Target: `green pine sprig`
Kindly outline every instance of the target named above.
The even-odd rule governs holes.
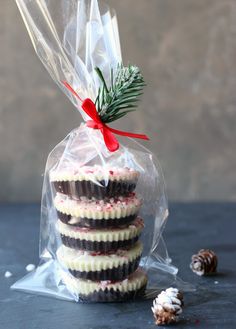
[[[97,74],[101,81],[101,83],[95,103],[98,113],[103,123],[109,123],[118,119],[122,117],[128,113],[135,110],[137,106],[137,102],[142,94],[142,91],[145,84],[143,77],[138,67],[130,65],[127,67],[125,67],[120,63],[117,68],[114,76],[113,70],[111,70],[111,85],[112,86],[108,87],[103,75],[101,71],[97,66],[95,69]]]

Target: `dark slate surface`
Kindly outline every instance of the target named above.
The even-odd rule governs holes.
[[[165,231],[165,236],[171,257],[180,270],[179,274],[181,278],[197,285],[198,289],[193,293],[185,293],[185,308],[180,322],[176,326],[180,328],[227,328],[232,329],[236,327],[236,263],[235,259],[236,253],[236,244],[235,240],[236,224],[235,218],[236,210],[236,204],[197,203],[199,204],[173,204],[170,209],[171,215]],[[10,285],[25,274],[25,266],[29,263],[38,263],[39,205],[1,205],[0,210],[0,323],[0,328],[9,329],[42,329],[65,328],[104,329],[117,328],[124,329],[155,328],[150,309],[151,301],[138,302],[119,304],[78,304],[9,290]],[[219,256],[219,272],[216,276],[204,278],[196,276],[189,270],[190,256],[201,248],[212,248]],[[6,270],[13,272],[14,276],[7,279],[3,276]]]

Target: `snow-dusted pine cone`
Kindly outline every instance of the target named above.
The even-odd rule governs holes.
[[[192,260],[190,266],[193,272],[200,276],[216,272],[217,264],[217,257],[215,253],[211,250],[207,249],[201,249],[198,253],[198,254],[192,256]]]
[[[183,296],[181,292],[180,293],[178,289],[171,287],[160,293],[153,302],[153,307],[151,308],[155,318],[156,322],[157,325],[161,325],[173,323],[177,322],[179,316],[182,312],[183,300]]]

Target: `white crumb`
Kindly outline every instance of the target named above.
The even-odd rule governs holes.
[[[12,276],[12,273],[10,271],[6,271],[4,275],[6,279],[7,278],[8,278]]]
[[[29,272],[33,271],[35,269],[35,265],[33,264],[29,264],[26,266],[26,270]]]
[[[220,283],[218,281],[214,281],[215,285],[216,284]]]

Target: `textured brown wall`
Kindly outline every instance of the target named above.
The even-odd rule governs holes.
[[[218,0],[106,0],[117,10],[124,61],[134,63],[140,66],[148,83],[139,111],[119,123],[116,127],[148,133],[152,139],[148,145],[158,155],[166,177],[168,195],[171,199],[186,200],[236,200],[236,181],[235,177],[236,159],[235,145],[236,135],[236,1]],[[18,201],[39,200],[45,161],[50,150],[58,142],[73,128],[80,124],[80,117],[53,82],[34,53],[29,38],[14,1],[1,0],[0,19],[0,144],[1,151],[0,164],[0,201]]]

